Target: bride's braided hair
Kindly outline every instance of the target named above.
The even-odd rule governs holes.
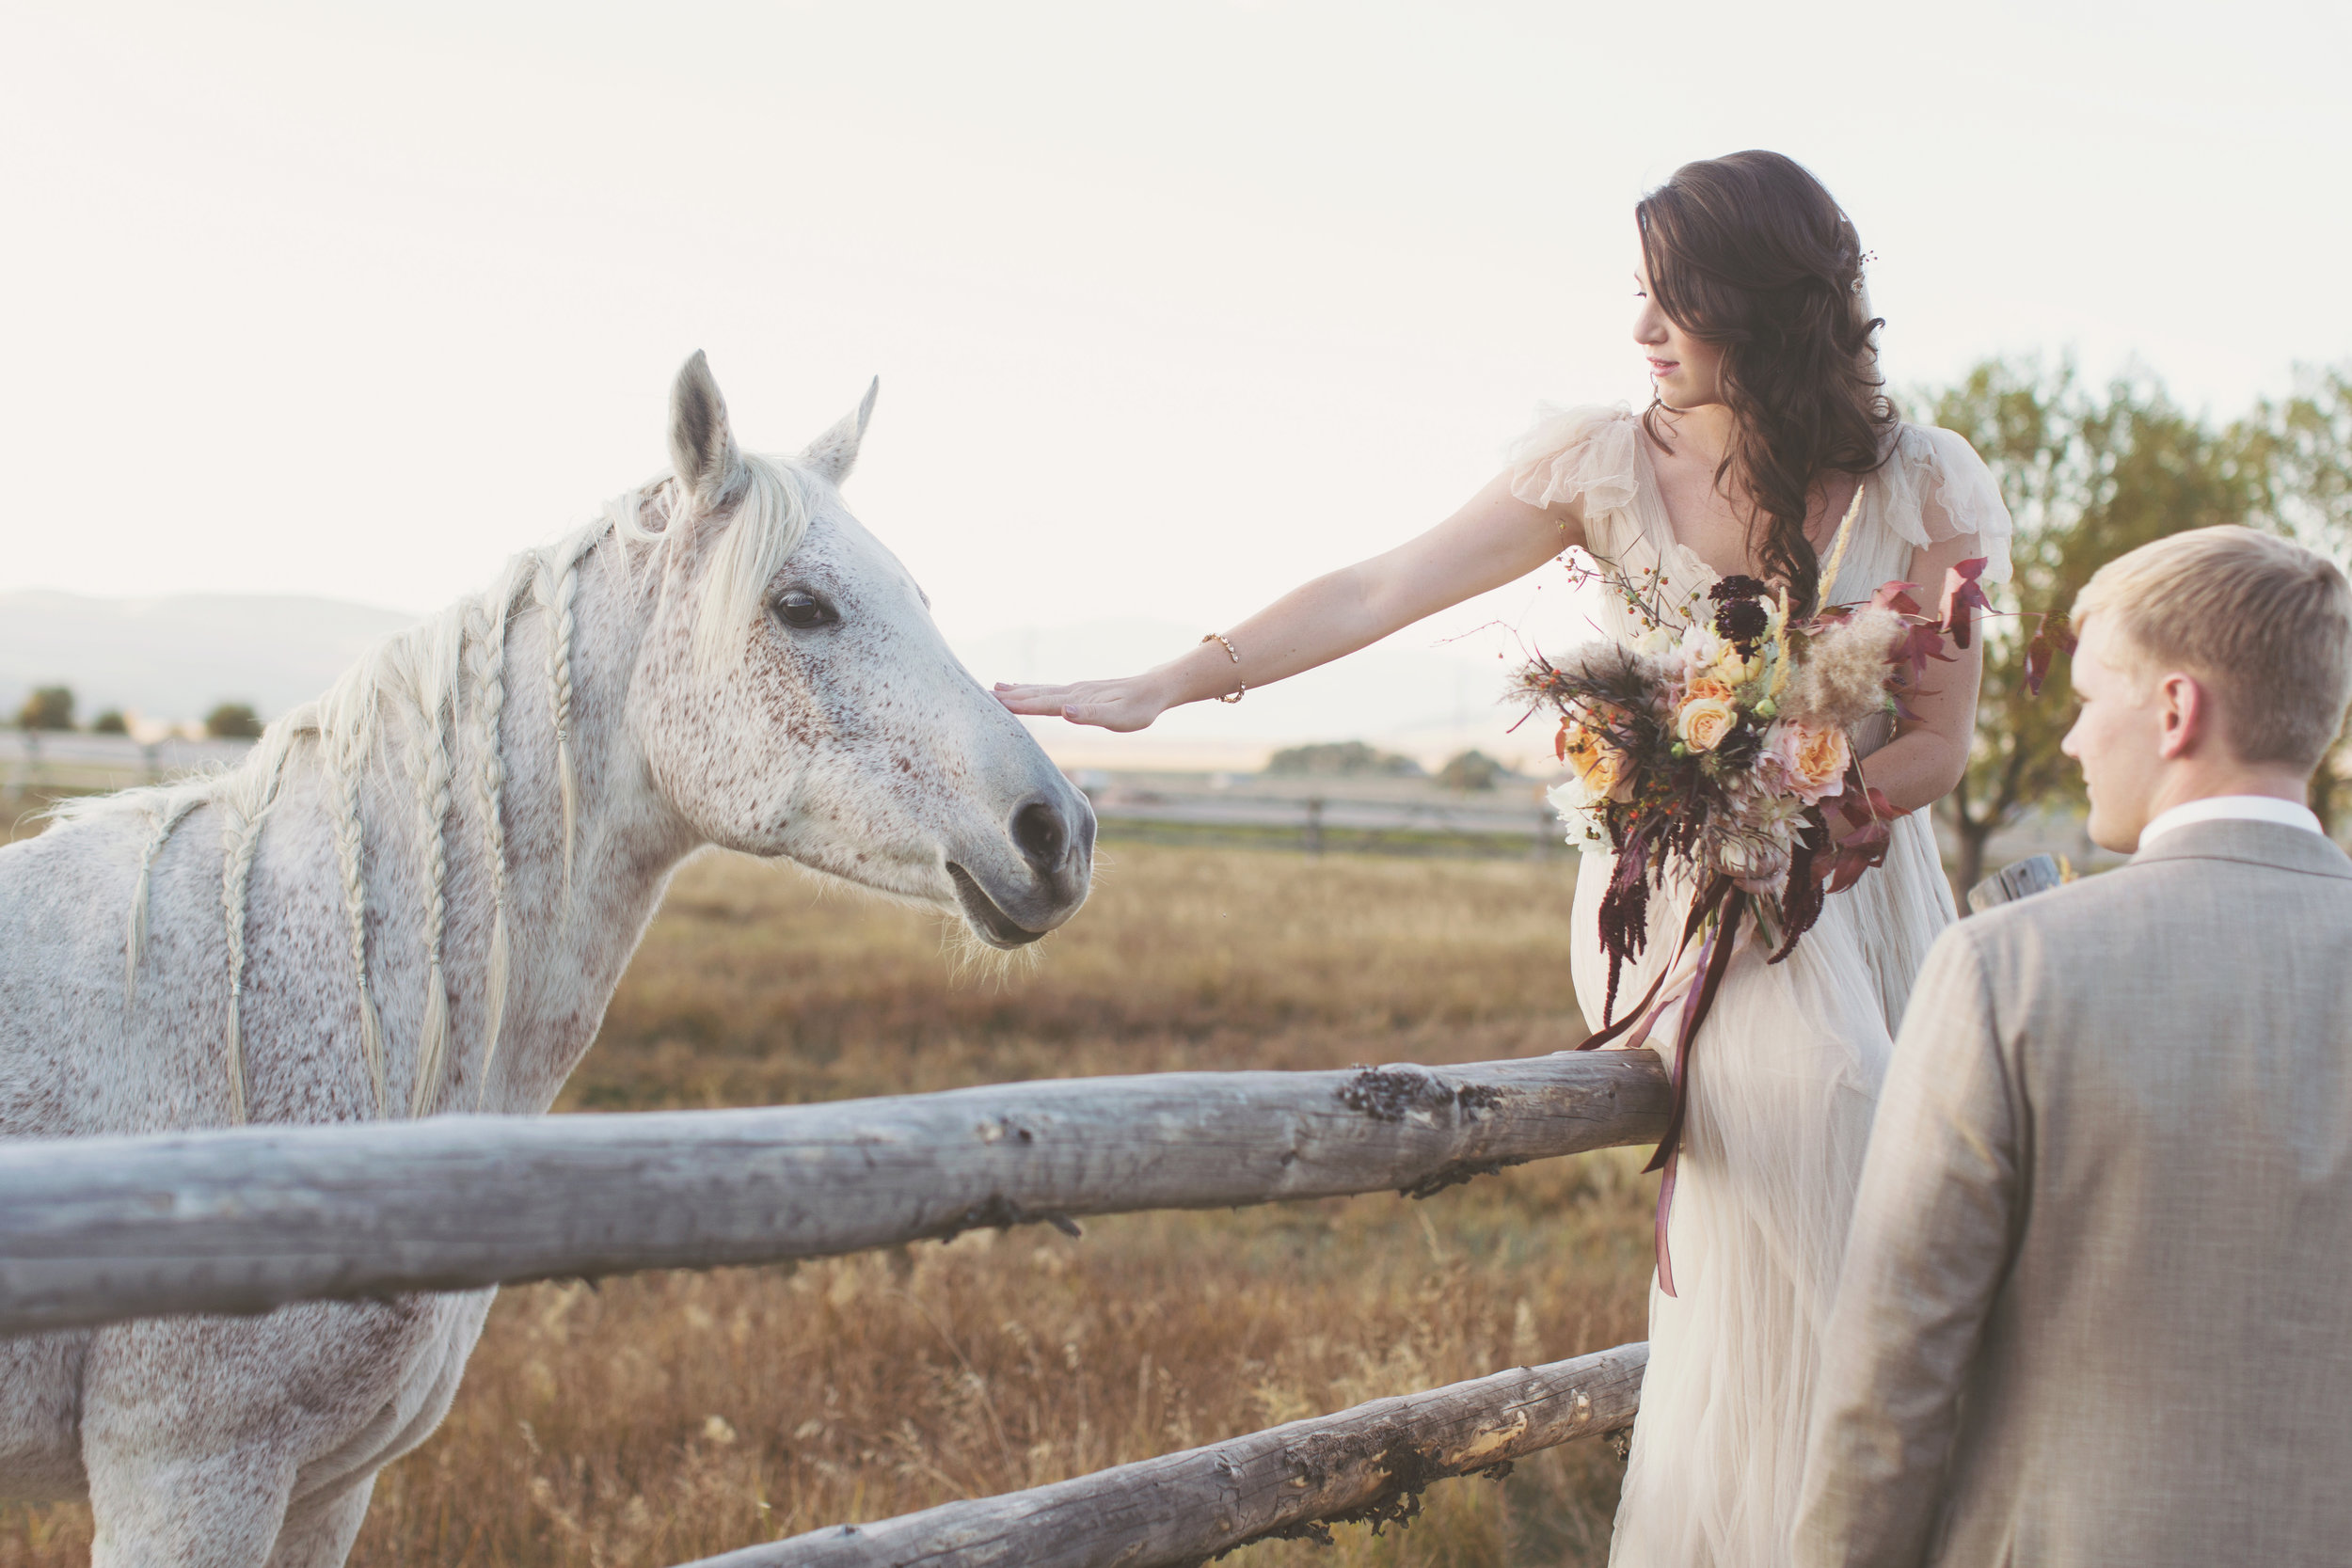
[[[1884,322],[1870,315],[1861,282],[1863,255],[1855,228],[1820,182],[1793,160],[1771,151],[1750,150],[1686,165],[1636,205],[1636,216],[1651,293],[1664,315],[1687,333],[1722,348],[1721,394],[1733,415],[1733,433],[1715,479],[1724,494],[1752,500],[1751,537],[1762,524],[1756,557],[1768,572],[1787,584],[1801,612],[1819,609],[1820,563],[1804,531],[1812,486],[1829,472],[1866,474],[1884,462],[1897,417],[1877,370],[1873,334]],[[1652,437],[1666,445],[1656,405],[1643,418]]]

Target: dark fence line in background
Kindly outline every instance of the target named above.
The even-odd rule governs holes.
[[[1522,797],[1436,802],[1352,798],[1338,795],[1300,797],[1229,794],[1170,796],[1154,799],[1112,792],[1094,799],[1101,835],[1110,840],[1202,847],[1234,847],[1296,850],[1311,855],[1330,852],[1523,859],[1569,854],[1562,822],[1549,806]]]

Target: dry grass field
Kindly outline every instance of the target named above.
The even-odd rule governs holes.
[[[365,1565],[663,1565],[789,1533],[1041,1482],[1391,1394],[1642,1338],[1650,1188],[1629,1150],[1522,1168],[1415,1203],[1389,1196],[1230,1212],[1089,1220],[1082,1241],[1034,1228],[799,1266],[521,1288],[501,1294],[448,1423],[422,1449],[384,1473],[353,1560]],[[1581,1033],[1565,977],[1570,862],[1398,861],[1112,846],[1087,911],[1030,962],[977,961],[930,915],[825,889],[792,872],[714,855],[682,872],[562,1109],[692,1107],[903,1093],[1034,1076],[1525,1055],[1572,1045]],[[1604,1445],[1583,1443],[1523,1464],[1506,1480],[1442,1482],[1408,1530],[1340,1528],[1336,1548],[1272,1542],[1234,1554],[1237,1566],[1599,1562],[1620,1468]],[[0,1566],[86,1561],[87,1513],[65,1508],[0,1512]]]

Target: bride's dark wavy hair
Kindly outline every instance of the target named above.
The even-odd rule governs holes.
[[[1684,332],[1722,348],[1721,394],[1733,415],[1733,434],[1714,480],[1729,495],[1732,481],[1752,499],[1751,541],[1762,523],[1758,559],[1807,613],[1818,607],[1820,563],[1804,531],[1811,488],[1829,471],[1866,475],[1886,460],[1897,416],[1878,372],[1873,334],[1884,322],[1868,315],[1861,286],[1862,251],[1855,228],[1820,181],[1790,158],[1766,150],[1748,150],[1685,165],[1636,205],[1636,217],[1651,294],[1662,312]],[[1643,419],[1651,436],[1665,445],[1655,403]]]

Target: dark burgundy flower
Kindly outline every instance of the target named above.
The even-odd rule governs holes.
[[[1719,604],[1757,600],[1770,594],[1770,586],[1758,578],[1741,574],[1735,574],[1720,578],[1708,591],[1708,596]]]
[[[1769,628],[1769,619],[1765,607],[1756,599],[1736,599],[1723,604],[1714,617],[1714,628],[1719,636],[1747,650],[1764,636]]]

